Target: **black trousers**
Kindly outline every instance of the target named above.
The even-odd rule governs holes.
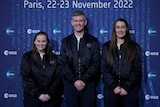
[[[138,93],[139,91],[137,87],[131,90],[128,94],[129,95],[123,96],[121,96],[114,93],[113,90],[112,90],[107,87],[105,87],[104,90],[104,101],[105,107],[139,107],[139,97]]]
[[[60,107],[60,105],[58,105],[52,100],[46,101],[48,102],[43,102],[41,101],[37,98],[30,96],[26,94],[24,94],[24,98],[23,101],[24,107]]]
[[[78,91],[74,86],[74,85],[70,83],[65,81],[65,85],[64,89],[65,88],[64,92],[65,98],[65,103],[66,107],[96,107],[96,84],[93,82],[86,85],[85,89],[81,90],[83,91]]]

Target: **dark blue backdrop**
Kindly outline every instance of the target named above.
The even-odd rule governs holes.
[[[159,84],[160,78],[160,66],[159,68],[160,54],[159,56],[160,48],[159,44],[160,36],[159,38],[160,33],[159,30],[160,26],[159,22],[160,16],[159,12],[160,8],[158,0],[93,0],[64,0],[60,1],[48,0],[2,0],[0,4],[0,10],[1,14],[0,19],[0,80],[0,107],[22,107],[22,103],[23,97],[20,77],[19,72],[21,57],[24,53],[32,48],[32,40],[36,32],[42,30],[47,32],[52,43],[53,48],[57,55],[59,54],[60,44],[61,46],[61,40],[72,32],[72,27],[70,23],[71,16],[73,12],[78,9],[83,11],[86,15],[88,20],[88,29],[89,33],[90,33],[98,38],[101,44],[110,39],[113,22],[120,17],[125,18],[129,22],[130,26],[130,31],[134,40],[138,42],[142,48],[143,62],[143,77],[142,86],[140,92],[140,103],[141,107],[159,107],[160,103],[160,88]],[[103,107],[103,84],[104,83],[100,82],[97,88],[98,95],[97,96],[97,103],[98,107]],[[63,107],[65,106],[63,103]]]

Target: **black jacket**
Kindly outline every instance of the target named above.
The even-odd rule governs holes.
[[[107,64],[107,55],[110,43],[111,42],[107,42],[103,44],[102,51],[101,65],[101,69],[103,76],[103,80],[106,86],[112,89],[113,90],[117,87],[115,86],[120,86],[126,90],[127,92],[132,89],[132,88],[137,86],[141,83],[142,73],[142,68],[141,55],[139,49],[140,51],[139,45],[135,43],[135,50],[134,48],[135,57],[133,61],[129,61],[126,57],[125,52],[126,51],[124,45],[122,44],[120,48],[122,49],[118,50],[118,46],[115,50],[113,57],[113,59],[110,64]],[[119,58],[119,56],[121,53],[121,58]]]
[[[22,79],[22,84],[24,89],[24,93],[38,98],[40,95],[41,94],[47,94],[52,98],[56,98],[57,96],[61,96],[62,90],[63,89],[62,80],[60,75],[58,72],[58,64],[57,57],[51,61],[45,54],[43,60],[40,59],[40,55],[38,53],[38,60],[40,63],[37,62],[37,61],[33,60],[32,51],[28,51],[30,52],[25,53],[22,58],[20,72]]]
[[[98,39],[88,34],[84,34],[83,38],[80,39],[80,41],[79,52],[77,49],[77,38],[73,35],[75,34],[72,34],[62,40],[62,42],[60,54],[60,59],[62,71],[64,75],[65,80],[69,81],[69,82],[73,83],[77,80],[82,80],[85,84],[98,80],[100,75],[100,52]]]

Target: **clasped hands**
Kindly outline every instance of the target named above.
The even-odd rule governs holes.
[[[117,94],[121,95],[122,96],[129,94],[128,93],[125,89],[120,87],[121,86],[117,86],[114,90],[114,93]]]
[[[48,94],[42,94],[39,96],[39,100],[41,100],[43,102],[49,101],[50,97]]]
[[[74,82],[74,85],[78,91],[80,91],[84,89],[86,85],[82,80],[78,80]]]

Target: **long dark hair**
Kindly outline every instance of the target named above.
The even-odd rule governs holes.
[[[117,40],[117,36],[115,30],[116,24],[119,20],[120,21],[124,22],[127,28],[126,35],[124,37],[124,46],[126,49],[126,56],[129,61],[132,61],[134,58],[134,54],[135,56],[134,50],[136,46],[136,44],[131,38],[129,31],[129,26],[126,20],[122,18],[117,19],[114,23],[114,25],[112,31],[112,35],[111,42],[109,47],[109,51],[107,57],[107,61],[109,64],[112,58],[113,60],[113,56],[116,46]]]
[[[33,52],[32,53],[34,60],[38,62],[38,57],[37,59],[38,52],[36,47],[34,43],[34,42],[36,39],[38,35],[45,35],[47,39],[47,45],[45,49],[45,55],[49,57],[50,60],[55,58],[55,54],[52,52],[52,48],[49,40],[48,35],[46,32],[42,31],[41,31],[37,33],[36,33],[32,43],[33,47]]]

